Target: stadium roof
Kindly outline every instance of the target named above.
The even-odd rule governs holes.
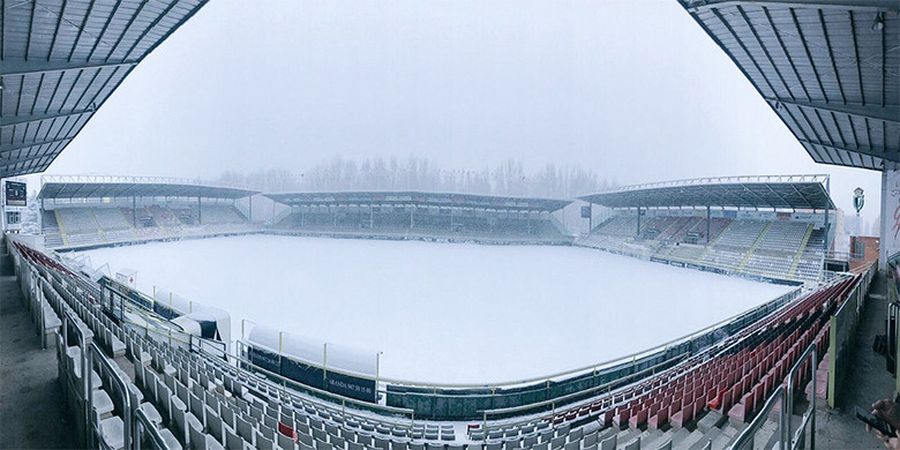
[[[264,194],[268,198],[280,203],[291,206],[327,206],[350,205],[408,205],[413,204],[425,206],[444,207],[450,206],[471,208],[505,210],[552,212],[563,208],[572,202],[565,200],[472,194],[424,192],[418,191],[341,191],[339,192],[307,192]]]
[[[752,176],[691,179],[623,187],[615,190],[584,196],[578,199],[612,208],[638,208],[720,207],[725,208],[758,209],[822,210],[835,208],[825,185],[828,179],[827,175],[793,175],[791,176]]]
[[[235,188],[212,186],[189,180],[142,177],[51,176],[42,177],[42,186],[38,199],[72,199],[103,198],[142,197],[195,197],[225,199],[234,199],[246,197],[260,193],[256,191]]]
[[[3,2],[0,8],[0,178],[44,171],[81,130],[95,112],[141,60],[203,6],[208,0],[35,0]]]
[[[816,162],[869,169],[882,170],[884,161],[900,162],[900,0],[677,0],[737,65],[788,127]]]

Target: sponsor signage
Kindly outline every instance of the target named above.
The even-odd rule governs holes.
[[[325,370],[318,366],[298,361],[277,353],[249,345],[248,348],[249,358],[252,363],[264,369],[278,374],[284,377],[312,387],[350,398],[371,402],[376,402],[376,389],[375,380],[337,373],[333,371]]]
[[[22,182],[6,180],[5,182],[4,191],[5,204],[8,206],[26,206],[27,200],[27,184]]]

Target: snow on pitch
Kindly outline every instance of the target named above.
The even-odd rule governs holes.
[[[502,246],[268,236],[249,236],[150,244],[88,251],[95,268],[108,262],[113,272],[126,266],[137,270],[138,287],[149,294],[154,286],[162,286],[207,305],[220,307],[232,313],[232,337],[239,337],[242,318],[301,335],[319,337],[332,343],[382,351],[382,376],[433,382],[497,382],[546,375],[596,363],[646,349],[705,327],[788,292],[787,287],[668,266],[581,248],[538,246]]]

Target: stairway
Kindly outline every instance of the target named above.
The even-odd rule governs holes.
[[[789,277],[793,278],[797,277],[796,271],[800,261],[800,258],[804,251],[812,234],[813,230],[813,225],[809,224],[807,230],[807,231],[797,251],[794,256],[790,269],[788,272]]]
[[[738,268],[738,272],[743,272],[753,253],[757,249],[764,238],[768,232],[768,231],[771,226],[771,222],[767,223],[763,229],[754,241],[746,253],[740,264]]]

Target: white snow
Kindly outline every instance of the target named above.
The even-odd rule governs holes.
[[[583,248],[539,246],[502,246],[268,236],[261,235],[149,244],[87,251],[96,267],[108,262],[113,271],[126,266],[137,270],[137,287],[149,294],[154,286],[163,286],[196,301],[231,312],[233,338],[240,337],[242,318],[341,345],[382,351],[382,376],[409,380],[439,382],[498,382],[541,376],[596,363],[649,348],[700,329],[783,294],[791,288],[632,259]]]

